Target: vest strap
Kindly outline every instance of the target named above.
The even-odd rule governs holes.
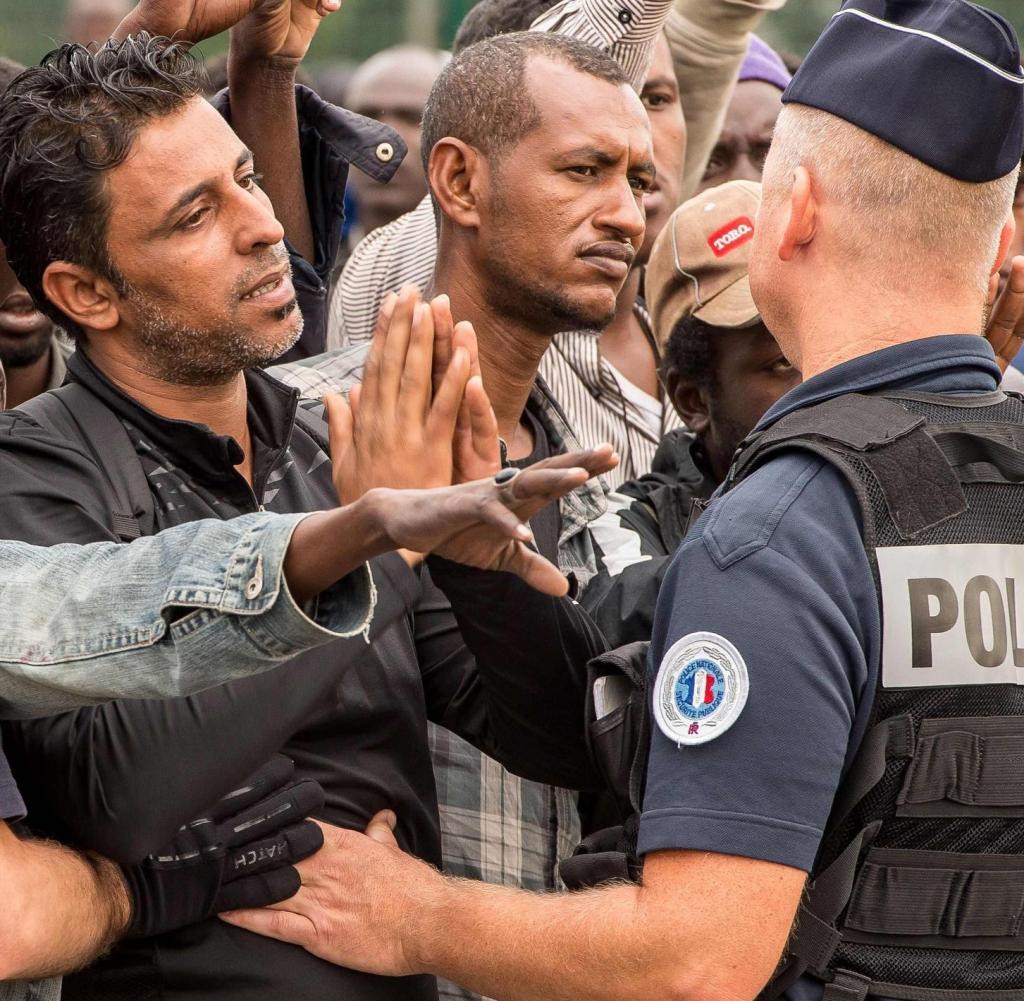
[[[908,714],[885,720],[877,724],[866,734],[855,762],[839,791],[833,810],[834,823],[841,821],[882,778],[889,760],[898,757],[912,757],[915,752],[915,733],[913,721]]]
[[[927,430],[925,418],[914,415],[898,403],[880,396],[848,394],[807,409],[795,411],[741,444],[725,484],[728,490],[768,455],[789,448],[802,448],[818,454],[842,470],[853,487],[865,511],[871,507],[862,485],[863,475],[851,462],[866,468],[882,492],[888,513],[901,536],[907,540],[966,511],[967,506],[960,478]]]
[[[983,717],[979,718],[931,719],[922,721],[914,755],[897,800],[897,816],[1024,816],[1024,719],[1017,717]]]
[[[1024,940],[1021,927],[1024,914],[1024,859],[1018,855],[984,855],[901,849],[870,849],[860,870],[844,923],[843,940],[884,945],[913,945],[931,948],[1020,951]]]
[[[973,431],[953,428],[949,429],[937,429],[934,433],[934,440],[947,460],[957,471],[959,482],[1010,483],[1024,483],[1024,454],[1019,447],[1022,443],[1020,433],[1010,435],[1012,440],[1002,441],[990,435],[983,436]]]
[[[870,980],[860,975],[846,971],[838,971],[833,981],[825,985],[822,1001],[865,1001],[872,984]]]

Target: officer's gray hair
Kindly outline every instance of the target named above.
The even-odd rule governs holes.
[[[822,198],[842,207],[852,226],[844,237],[851,249],[866,261],[876,260],[885,267],[920,268],[922,262],[914,251],[935,255],[967,276],[975,267],[979,289],[987,289],[989,274],[997,254],[1001,230],[1011,213],[1018,170],[989,183],[970,183],[951,178],[858,127],[822,110],[788,103],[777,121],[771,153],[765,169],[763,199],[768,203],[789,193],[793,173],[802,164],[809,170]]]

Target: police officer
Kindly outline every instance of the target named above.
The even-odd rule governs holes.
[[[381,973],[437,972],[490,996],[513,998],[704,1001],[784,997],[789,1001],[968,1001],[1024,999],[1024,698],[1019,687],[1024,658],[1024,509],[1023,402],[998,391],[999,369],[983,336],[986,289],[1013,236],[1009,215],[1024,138],[1024,78],[1017,39],[1004,19],[964,0],[850,0],[832,20],[789,87],[768,161],[750,268],[751,287],[765,322],[805,381],[772,407],[738,454],[724,488],[681,548],[661,591],[651,653],[652,742],[638,849],[645,858],[642,882],[547,898],[446,880],[393,848],[387,816],[376,818],[367,835],[329,832],[327,854],[302,865],[304,890],[277,909],[233,918],[249,928],[300,942],[324,957]]]

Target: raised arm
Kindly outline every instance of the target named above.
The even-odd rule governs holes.
[[[786,0],[676,0],[665,27],[672,54],[688,131],[688,139],[681,196],[684,200],[692,196],[700,182],[713,147],[721,132],[727,107],[748,45],[750,33],[755,31],[766,13],[781,8]]]
[[[228,70],[232,128],[252,152],[263,177],[262,184],[293,248],[309,263],[315,264],[316,249],[303,175],[295,90],[296,73],[322,19],[340,7],[340,0],[257,0],[252,13],[231,28]]]

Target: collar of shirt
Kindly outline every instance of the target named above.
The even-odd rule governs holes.
[[[563,548],[572,537],[583,531],[589,524],[607,510],[606,492],[599,479],[592,479],[561,499],[562,530],[559,543]],[[552,447],[552,454],[583,449],[561,408],[542,379],[537,376],[527,406],[545,429]]]
[[[222,481],[237,476],[235,466],[243,460],[242,448],[232,437],[214,434],[206,425],[163,417],[133,399],[112,383],[88,358],[84,350],[73,352],[67,364],[70,378],[84,386],[120,417],[134,426],[165,455],[170,456],[179,467],[210,482]],[[298,392],[284,386],[260,370],[250,369],[245,372],[248,402],[247,415],[253,449],[253,479],[258,481],[271,469],[278,456],[288,445],[293,430]]]
[[[818,374],[792,389],[767,411],[754,430],[762,430],[793,411],[806,408],[843,394],[884,389],[918,390],[939,393],[991,392],[998,387],[1001,376],[993,351],[987,340],[977,335],[950,334],[930,337],[888,347],[848,361]]]
[[[395,130],[382,123],[328,103],[304,85],[296,85],[296,106],[301,129],[315,129],[328,144],[335,158],[326,166],[333,173],[350,163],[380,183],[387,183],[399,168],[408,151],[406,144]],[[214,96],[210,102],[230,124],[231,118],[229,94],[226,88]]]
[[[67,363],[74,350],[73,346],[63,339],[61,335],[54,335],[51,343],[50,354],[50,366],[47,390],[59,388],[63,384],[67,371]]]

